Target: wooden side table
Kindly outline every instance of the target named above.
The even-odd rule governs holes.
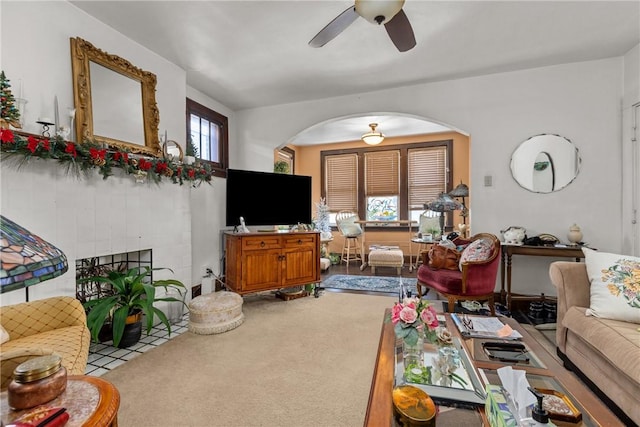
[[[530,300],[535,298],[524,296],[512,296],[512,255],[518,255],[556,257],[563,257],[574,258],[577,263],[584,257],[581,246],[565,246],[561,247],[547,246],[509,245],[503,243],[501,254],[501,286],[500,297],[502,302],[506,301],[507,309],[511,310],[512,301],[516,299],[521,299]],[[505,290],[505,265],[506,267],[506,293]]]
[[[120,402],[120,394],[113,384],[98,377],[82,375],[69,376],[66,390],[55,399],[44,404],[44,406],[59,407],[65,407],[70,417],[65,427],[87,426],[104,427],[108,426],[117,427],[117,414]],[[0,395],[0,412],[3,425],[9,424],[16,419],[32,410],[34,408],[16,411],[11,409],[8,404],[8,393],[5,389]]]

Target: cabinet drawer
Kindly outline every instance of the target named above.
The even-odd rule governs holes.
[[[246,237],[242,239],[242,246],[244,250],[272,249],[281,247],[281,242],[279,236],[261,236],[259,237]]]
[[[285,247],[290,248],[299,246],[302,247],[315,246],[316,242],[315,235],[310,235],[306,235],[294,236],[289,236],[283,237]]]

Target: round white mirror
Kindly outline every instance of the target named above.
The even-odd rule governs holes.
[[[183,157],[183,153],[182,148],[177,142],[172,140],[167,140],[163,145],[163,152],[165,159],[175,161],[182,161]]]
[[[519,147],[515,150],[511,158],[511,169],[512,175],[518,184],[527,190],[538,193],[549,193],[561,190],[572,182],[579,172],[581,161],[577,147],[569,140],[561,136],[549,134],[540,134],[532,137],[521,143]]]

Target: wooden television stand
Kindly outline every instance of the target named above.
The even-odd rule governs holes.
[[[269,232],[241,233],[225,232],[226,242],[226,266],[225,271],[227,288],[241,295],[251,293],[311,284],[320,283],[320,237],[318,232]]]

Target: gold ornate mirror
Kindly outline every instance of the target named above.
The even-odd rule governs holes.
[[[136,67],[126,60],[116,55],[109,54],[95,47],[90,43],[80,38],[71,38],[71,48],[74,97],[76,112],[76,133],[78,142],[90,139],[128,150],[134,153],[156,156],[160,156],[162,152],[158,137],[159,113],[155,99],[156,75]]]

